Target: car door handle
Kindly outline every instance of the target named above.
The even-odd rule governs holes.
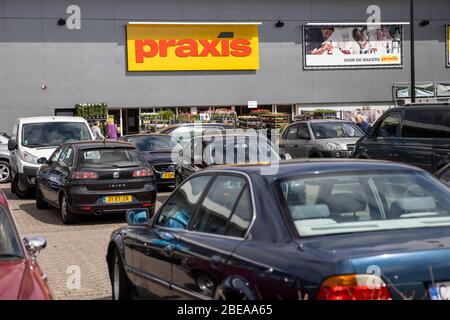
[[[211,257],[211,264],[214,266],[218,266],[224,263],[225,261],[221,256],[215,255]]]

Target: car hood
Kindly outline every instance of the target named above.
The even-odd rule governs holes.
[[[172,163],[176,162],[172,159],[172,152],[170,151],[162,151],[160,152],[141,152],[143,156],[146,161],[152,164],[155,163]],[[174,153],[173,157],[176,159]]]
[[[367,273],[378,272],[390,288],[391,294],[396,298],[404,299],[409,298],[420,299],[427,296],[426,287],[433,281],[450,281],[450,226],[440,228],[430,228],[388,231],[384,232],[371,232],[318,237],[307,239],[301,242],[304,247],[305,252],[308,251],[324,262],[333,262],[337,265],[346,266],[347,270],[337,270],[337,272],[344,273],[354,272],[363,274]],[[348,269],[349,264],[353,267]]]
[[[50,157],[56,149],[58,147],[52,147],[40,147],[34,148],[22,147],[22,150],[27,152],[35,156],[39,159],[39,158],[44,157],[47,159],[51,158]]]
[[[24,259],[17,259],[19,260],[0,261],[0,300],[36,300],[48,298],[48,292],[44,292],[44,287],[43,289],[32,270],[28,261]]]

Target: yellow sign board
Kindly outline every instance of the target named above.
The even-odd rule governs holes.
[[[128,71],[168,71],[209,70],[259,70],[259,48],[258,23],[247,24],[223,23],[217,24],[200,23],[196,24],[184,23],[151,23],[133,24],[129,23],[127,27],[127,47]]]

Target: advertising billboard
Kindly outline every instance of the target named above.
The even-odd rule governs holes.
[[[259,23],[253,23],[172,23],[148,23],[136,24],[128,23],[127,28],[127,49],[128,71],[161,71],[216,70],[259,70]]]
[[[403,66],[402,33],[402,25],[347,25],[343,26],[333,25],[316,25],[312,26],[306,25],[303,29],[303,45],[304,69],[333,69],[364,68],[399,68]]]

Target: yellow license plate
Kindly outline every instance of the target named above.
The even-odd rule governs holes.
[[[132,201],[132,196],[130,195],[123,195],[119,196],[107,196],[103,198],[103,202],[104,204],[121,203],[127,203]]]
[[[175,173],[173,172],[165,172],[163,173],[162,174],[162,179],[174,179],[175,177]]]

